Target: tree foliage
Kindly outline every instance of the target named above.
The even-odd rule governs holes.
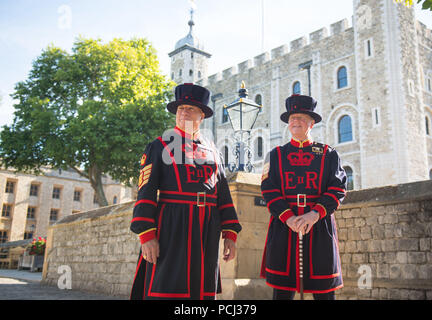
[[[2,165],[26,172],[40,172],[41,166],[50,166],[64,169],[71,168],[90,181],[100,205],[108,205],[102,187],[102,178],[105,173],[119,181],[127,184],[138,175],[139,167],[138,159],[149,142],[173,124],[173,116],[165,111],[165,105],[171,98],[173,84],[160,74],[156,52],[146,39],[135,39],[129,40],[115,39],[105,44],[98,40],[78,38],[75,42],[70,54],[59,48],[50,45],[34,62],[27,80],[17,83],[13,97],[16,101],[13,124],[9,126],[4,126],[0,136],[0,160]]]
[[[432,12],[432,0],[417,0],[418,5],[419,4],[422,3],[422,9],[425,10],[431,10]],[[415,0],[395,0],[395,2],[401,2],[405,4],[406,6],[411,7],[414,3]]]

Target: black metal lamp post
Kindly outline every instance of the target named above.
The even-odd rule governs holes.
[[[243,81],[242,81],[240,90],[239,91],[239,98],[230,104],[223,106],[226,110],[237,141],[234,151],[237,161],[237,163],[229,163],[229,169],[231,172],[236,171],[243,171],[252,172],[253,167],[250,161],[252,154],[249,145],[250,133],[255,123],[262,106],[258,105],[252,100],[248,99],[248,92]],[[245,164],[245,157],[247,158],[247,162]]]

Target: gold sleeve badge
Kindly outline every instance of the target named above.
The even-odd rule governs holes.
[[[145,164],[146,158],[147,157],[146,154],[143,154],[142,159],[141,157],[140,165],[143,166]]]
[[[140,171],[139,184],[139,189],[141,189],[146,183],[147,185],[151,172],[152,168],[152,164],[150,164],[146,166]]]

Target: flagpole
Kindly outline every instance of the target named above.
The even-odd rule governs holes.
[[[265,30],[265,26],[264,28],[265,23],[264,18],[265,17],[264,12],[264,0],[261,0],[261,4],[262,20],[262,32],[261,39],[262,37],[261,46],[261,51],[264,52],[265,48],[264,44]]]

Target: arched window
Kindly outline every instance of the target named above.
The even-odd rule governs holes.
[[[425,120],[425,125],[426,135],[430,135],[430,122],[428,117],[426,115]]]
[[[113,204],[117,204],[117,196],[114,196],[113,199]]]
[[[301,94],[301,86],[299,81],[296,81],[293,85],[293,86],[292,90],[293,94]]]
[[[262,137],[258,137],[256,140],[255,150],[256,152],[257,159],[261,159],[263,156],[263,139]]]
[[[354,188],[354,184],[353,171],[350,166],[345,166],[344,169],[346,173],[347,177],[347,190],[353,190]]]
[[[228,113],[226,108],[222,107],[222,123],[224,123],[228,122]]]
[[[261,94],[257,94],[255,97],[255,103],[261,106],[262,106],[262,98]],[[262,112],[262,108],[261,107],[259,112],[261,113]]]
[[[182,69],[179,69],[179,76],[182,76]]]
[[[224,146],[224,161],[225,167],[227,167],[229,162],[229,150],[227,146]]]
[[[193,75],[193,71],[191,68],[189,71],[189,76],[192,76]]]
[[[337,87],[338,89],[346,87],[348,84],[347,71],[346,67],[343,66],[339,68],[337,72]]]
[[[198,78],[201,79],[202,75],[201,76],[201,71],[198,71]]]
[[[255,97],[255,103],[259,104],[257,105],[262,105],[262,98],[261,94],[257,94]]]
[[[340,143],[344,142],[351,141],[353,140],[352,135],[352,126],[351,117],[347,115],[345,115],[339,120],[338,127],[338,142]]]

